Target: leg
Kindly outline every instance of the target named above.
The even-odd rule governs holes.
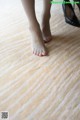
[[[43,56],[47,54],[46,49],[44,45],[42,36],[39,24],[36,18],[35,11],[35,0],[22,0],[23,5],[27,16],[28,17],[29,25],[30,30],[32,35],[32,45],[33,53],[40,56]]]
[[[50,24],[49,23],[51,15],[50,16],[50,11],[51,7],[50,0],[43,0],[44,5],[42,17],[42,29],[41,27],[42,30],[43,38],[45,42],[49,42],[52,38],[50,28]]]

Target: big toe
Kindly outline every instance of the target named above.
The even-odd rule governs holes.
[[[46,56],[48,54],[47,50],[42,50],[41,54],[42,56]]]

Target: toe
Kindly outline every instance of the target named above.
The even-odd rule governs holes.
[[[37,52],[34,48],[33,53],[35,56],[37,53]]]
[[[41,50],[38,50],[37,53],[38,56],[41,56]]]
[[[42,55],[42,51],[40,49],[39,54],[40,58]]]
[[[39,52],[40,51],[36,50],[36,55],[39,56]]]
[[[43,50],[42,52],[42,56],[46,56],[47,54],[47,52]]]
[[[40,48],[35,49],[34,47],[33,51],[33,54],[41,57],[44,56],[48,55],[47,54],[46,48],[42,47],[44,48],[42,48],[38,49]]]
[[[38,56],[41,56],[41,52],[39,50],[35,50],[34,54]]]

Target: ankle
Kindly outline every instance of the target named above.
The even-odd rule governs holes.
[[[41,30],[39,25],[35,26],[37,25],[33,26],[35,25],[31,26],[30,25],[29,29],[33,35],[36,35],[36,37],[40,37],[41,39],[42,33],[41,35]]]
[[[49,21],[43,22],[45,21],[42,21],[42,25],[41,28],[42,32],[48,31],[50,27],[50,25]]]

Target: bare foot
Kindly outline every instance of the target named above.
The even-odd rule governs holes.
[[[47,51],[45,46],[43,40],[41,32],[40,27],[38,27],[34,26],[36,27],[30,27],[30,29],[32,36],[32,48],[33,54],[34,54],[38,56],[46,56],[47,55]]]
[[[52,37],[50,27],[49,20],[48,22],[46,21],[42,23],[42,34],[44,42],[46,43],[52,40]]]

